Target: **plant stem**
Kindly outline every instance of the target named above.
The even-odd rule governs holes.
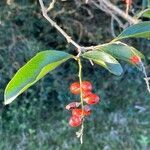
[[[41,7],[42,13],[46,20],[53,26],[66,38],[67,42],[72,44],[73,45],[77,48],[78,53],[82,53],[80,52],[81,50],[80,51],[81,48],[79,44],[78,44],[74,41],[72,39],[60,26],[49,17],[47,13],[48,13],[48,12],[44,5],[43,0],[39,0],[40,5]]]
[[[144,66],[143,62],[141,62],[143,73],[145,77],[144,79],[147,87],[148,92],[150,93],[150,87],[149,80],[150,80],[148,76],[147,75],[146,70]]]
[[[127,14],[112,3],[111,4],[110,0],[100,0],[98,1],[102,3],[109,8],[111,10],[115,12],[115,14],[116,14],[121,17],[123,18],[131,24],[135,24],[139,22],[139,20],[137,18],[133,17],[128,14]],[[91,1],[94,2],[93,0]]]
[[[79,76],[80,89],[80,93],[81,105],[83,109],[83,97],[82,84],[82,66],[80,58],[78,60],[79,71],[78,78]]]
[[[79,57],[78,60],[79,71],[78,78],[79,76],[80,89],[80,97],[81,103],[82,113],[82,117],[83,115],[83,110],[84,112],[83,108],[84,110],[83,97],[82,84],[82,65],[81,60]],[[80,134],[80,141],[82,145],[83,142],[83,137],[84,123],[84,117],[83,120],[81,127]]]

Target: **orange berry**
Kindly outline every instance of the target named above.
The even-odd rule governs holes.
[[[133,64],[137,64],[141,61],[140,57],[136,56],[132,56],[130,59],[130,62]]]
[[[88,104],[93,105],[98,103],[100,99],[101,98],[97,95],[92,93],[91,94],[83,98],[84,101]]]
[[[70,89],[71,93],[75,94],[75,95],[80,93],[80,86],[79,82],[74,82],[70,85]]]
[[[78,82],[74,82],[70,85],[70,89],[71,93],[76,94],[74,95],[79,94],[80,94],[80,83]],[[82,86],[82,91],[91,91],[92,90],[92,86],[91,82],[87,81],[83,81],[82,84],[81,88]]]
[[[83,81],[82,84],[82,90],[85,91],[91,91],[92,90],[92,86],[91,82],[87,81]]]
[[[83,94],[83,98],[91,94],[93,92],[89,91],[83,91],[82,94]]]
[[[83,110],[83,111],[82,113],[82,109],[77,108],[72,110],[72,115],[75,116],[83,117],[84,116],[89,116],[91,114],[91,110],[90,109],[85,107]]]
[[[81,125],[82,123],[82,118],[78,116],[72,116],[69,120],[69,125],[72,127],[76,127]]]

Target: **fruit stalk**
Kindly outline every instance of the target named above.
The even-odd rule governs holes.
[[[82,64],[80,58],[78,58],[79,74],[78,74],[80,86],[80,98],[81,102],[82,116],[83,116],[84,110],[83,97],[82,84]],[[84,123],[84,118],[83,118],[83,122],[82,123],[80,133],[81,131],[80,135],[82,135],[80,137],[80,141],[82,145],[83,141],[83,137]]]

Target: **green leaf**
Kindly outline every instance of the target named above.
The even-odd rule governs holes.
[[[150,18],[150,8],[149,8],[147,9],[146,9],[142,11],[140,11],[137,15],[138,18],[143,17]]]
[[[102,66],[108,70],[112,73],[119,76],[120,75],[122,74],[123,70],[121,66],[117,60],[115,58],[108,54],[104,52],[100,51],[88,51],[90,52],[86,52],[81,56],[87,59],[89,59],[96,63],[97,64],[98,64]]]
[[[67,53],[60,51],[50,50],[46,50],[48,51],[43,51],[39,53],[28,62],[23,67],[19,69],[15,75],[8,84],[5,90],[4,99],[4,103],[5,105],[10,103],[18,96],[26,90],[35,83],[49,72],[53,70],[58,66],[69,59],[69,58],[73,58],[73,56]]]
[[[126,38],[131,38],[135,37],[139,38],[137,37],[144,38],[150,38],[150,21],[144,21],[146,22],[141,22],[137,24],[131,26],[125,29],[119,36],[114,39],[114,41]]]
[[[111,55],[117,59],[123,60],[129,62],[130,64],[130,61],[131,57],[136,55],[137,56],[141,58],[144,58],[144,55],[138,51],[133,47],[127,45],[127,44],[120,42],[113,42],[115,43],[110,43],[102,45],[95,46],[94,50],[103,51]]]
[[[143,14],[142,16],[148,18],[150,18],[150,9],[144,13]]]

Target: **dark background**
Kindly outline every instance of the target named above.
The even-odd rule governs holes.
[[[64,109],[69,102],[80,99],[69,92],[69,87],[72,82],[78,79],[78,67],[76,62],[72,60],[65,63],[58,68],[47,75],[37,83],[16,99],[13,103],[8,106],[3,106],[3,101],[4,89],[17,70],[38,52],[42,50],[53,49],[62,50],[76,55],[75,48],[68,44],[65,40],[42,16],[38,2],[33,0],[17,0],[11,5],[7,5],[5,1],[1,0],[0,3],[0,150],[51,150],[80,150],[78,149],[88,150],[146,150],[150,149],[150,127],[149,129],[150,118],[149,103],[150,97],[143,79],[143,74],[133,66],[121,62],[124,69],[124,74],[119,77],[112,75],[106,70],[96,65],[93,68],[88,61],[83,60],[83,76],[84,80],[90,80],[94,86],[94,92],[101,96],[101,103],[93,107],[93,114],[85,120],[84,142],[82,146],[76,137],[75,132],[79,129],[73,129],[68,126],[68,120],[71,114]],[[72,38],[80,44],[86,46],[94,45],[108,42],[113,39],[110,29],[110,16],[104,13],[95,7],[91,5],[86,4],[82,1],[76,1],[69,0],[65,1],[58,1],[55,6],[50,15]],[[146,69],[149,75],[150,65],[150,41],[143,39],[129,39],[123,41],[135,47],[146,56]],[[141,0],[135,0],[133,5],[135,13],[142,9],[142,5]],[[117,6],[125,10],[124,2],[115,0]],[[121,30],[116,23],[115,29],[117,35]]]

